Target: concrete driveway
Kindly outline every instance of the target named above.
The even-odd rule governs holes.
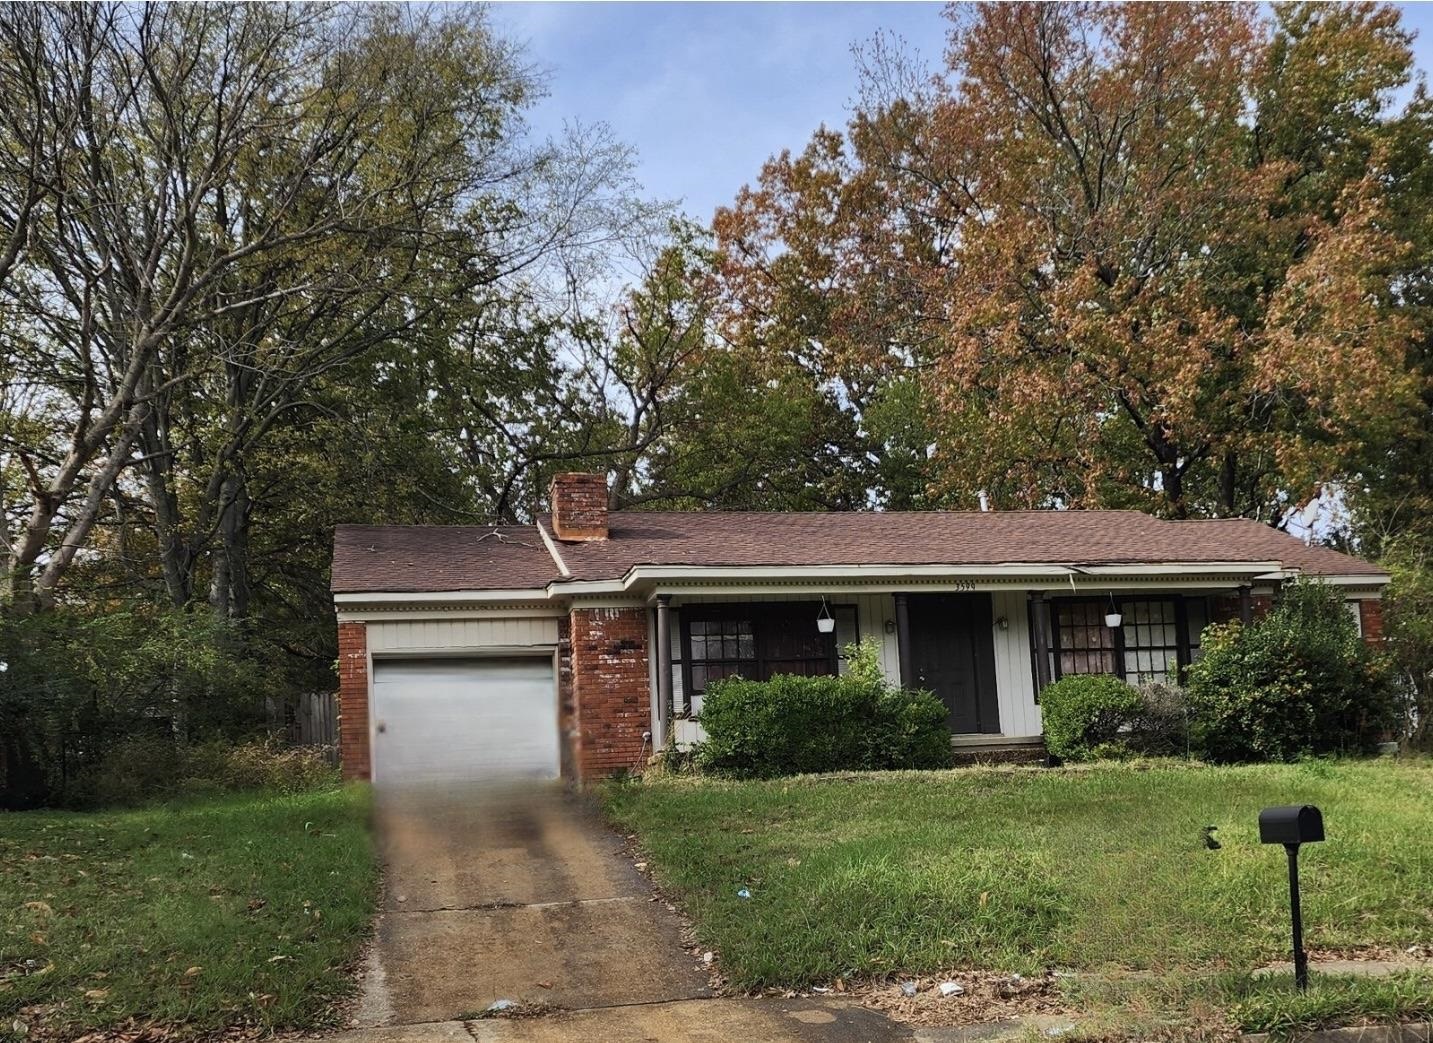
[[[555,786],[528,784],[463,793],[414,791],[379,795],[376,823],[386,870],[385,901],[356,1019],[361,1028],[347,1034],[346,1043],[515,1043],[678,1040],[869,1041],[917,1038],[880,1015],[837,1000],[713,999],[706,970],[683,945],[680,923],[624,855],[622,840],[605,827],[593,810]],[[499,1000],[550,1011],[544,1016],[507,1020],[485,1019],[487,1008]]]
[[[379,796],[377,827],[386,870],[385,900],[359,1015],[360,1024],[378,1026],[470,1018],[502,999],[518,1004],[580,1009],[708,996],[710,992],[705,968],[681,946],[680,924],[621,853],[621,840],[604,827],[593,812],[554,786],[529,783],[521,786],[488,786],[466,793],[413,791]]]

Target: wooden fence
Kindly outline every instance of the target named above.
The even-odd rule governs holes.
[[[338,755],[337,701],[335,692],[311,692],[283,702],[269,701],[268,710],[272,727],[283,734],[285,741],[291,745],[320,747],[330,763],[337,763]]]

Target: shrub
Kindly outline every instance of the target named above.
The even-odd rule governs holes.
[[[1068,761],[1080,761],[1130,754],[1130,732],[1138,723],[1146,704],[1137,690],[1116,677],[1107,675],[1072,675],[1056,681],[1041,691],[1041,703],[1046,745],[1052,755]]]
[[[1142,705],[1128,735],[1128,747],[1132,753],[1150,756],[1186,755],[1189,751],[1188,693],[1181,687],[1163,683],[1154,682],[1141,685],[1136,689]]]
[[[84,769],[72,782],[67,793],[67,803],[82,806],[119,806],[144,800],[179,796],[255,790],[295,793],[337,783],[338,771],[326,762],[320,749],[309,747],[287,747],[275,740],[265,739],[236,743],[213,741],[189,745],[179,744],[169,735],[130,738],[111,747],[102,759]]]
[[[238,740],[251,737],[264,725],[264,693],[278,690],[278,675],[242,625],[216,620],[210,614],[139,609],[90,614],[64,607],[28,616],[0,616],[0,760],[0,807],[18,808],[46,803],[74,803],[73,787],[107,762],[120,759],[127,743],[164,742],[175,736],[196,742],[219,738]],[[172,770],[172,754],[142,768],[137,761],[122,773],[133,785],[141,785],[144,771],[163,773]]]
[[[776,676],[765,683],[734,678],[713,684],[705,696],[700,720],[708,738],[695,750],[696,765],[704,771],[744,778],[769,778],[783,775],[849,770],[913,769],[949,767],[952,757],[946,707],[930,693],[900,690],[858,668],[841,677]]]
[[[1270,615],[1252,625],[1228,624],[1206,630],[1203,656],[1188,672],[1193,741],[1205,759],[1224,762],[1295,759],[1303,755],[1367,751],[1394,723],[1397,696],[1389,669],[1362,640],[1338,590],[1302,580],[1287,587]]]

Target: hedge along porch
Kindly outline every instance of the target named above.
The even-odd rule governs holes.
[[[841,672],[846,644],[873,637],[889,680],[934,691],[947,706],[953,741],[961,745],[1038,748],[1041,731],[1038,691],[1065,673],[1106,672],[1132,679],[1169,677],[1197,656],[1204,622],[1260,614],[1288,578],[1308,574],[1340,587],[1369,641],[1382,634],[1378,599],[1388,576],[1360,559],[1303,543],[1251,520],[1165,521],[1134,512],[689,513],[608,511],[602,476],[562,474],[553,481],[553,513],[525,526],[343,526],[336,531],[333,586],[340,627],[340,726],[345,774],[390,786],[499,776],[592,778],[642,768],[655,748],[700,739],[698,717],[705,687],[720,677]]]

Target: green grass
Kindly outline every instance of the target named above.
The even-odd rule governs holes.
[[[1257,812],[1271,803],[1315,803],[1324,810],[1329,841],[1307,848],[1302,863],[1307,944],[1316,947],[1402,946],[1433,941],[1433,762],[1313,762],[1295,765],[1207,768],[1176,764],[1096,767],[1088,770],[897,773],[740,783],[677,778],[608,787],[603,798],[620,827],[639,833],[660,881],[684,902],[703,944],[718,950],[735,987],[806,986],[849,974],[927,973],[964,967],[1030,972],[1051,966],[1076,970],[1091,1006],[1145,1007],[1157,1019],[1201,996],[1214,996],[1240,1025],[1275,1029],[1349,1016],[1356,1007],[1433,1015],[1433,983],[1333,983],[1302,999],[1248,979],[1250,969],[1287,955],[1288,908],[1284,851],[1257,843]],[[1217,824],[1222,850],[1205,850],[1200,827]]]
[[[0,1036],[24,1031],[66,1037],[135,1020],[177,1027],[180,1035],[197,1034],[227,1026],[312,1027],[331,1022],[335,1003],[351,989],[349,967],[370,928],[378,878],[368,832],[368,797],[365,789],[329,789],[295,795],[244,795],[100,813],[41,812],[0,815]]]

